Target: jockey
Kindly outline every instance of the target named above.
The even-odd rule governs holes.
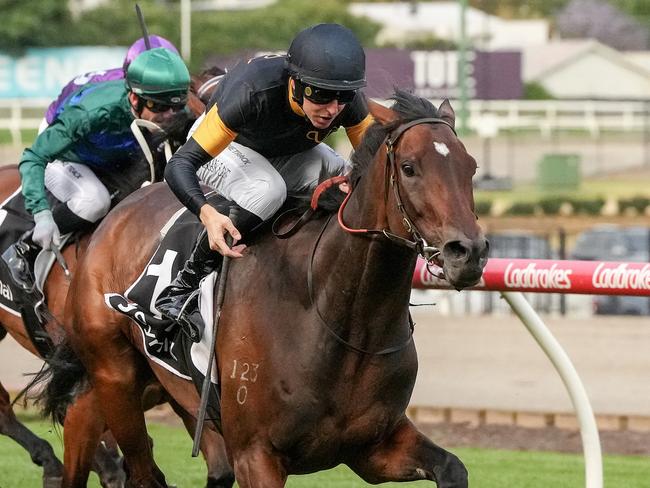
[[[53,122],[59,110],[61,110],[67,98],[75,91],[87,84],[105,81],[124,79],[128,68],[132,61],[140,54],[146,50],[144,38],[140,38],[130,46],[125,57],[122,67],[105,70],[91,72],[78,76],[69,82],[61,91],[58,97],[49,106],[46,112],[44,120],[39,129],[39,133],[43,131],[47,126]],[[169,50],[178,55],[179,53],[175,46],[169,41],[161,36],[153,35],[148,35],[151,48],[164,48]]]
[[[165,171],[165,178],[174,193],[187,208],[199,217],[205,228],[199,237],[191,256],[175,279],[160,295],[155,307],[164,315],[176,321],[196,340],[200,339],[197,329],[202,327],[198,306],[198,287],[200,279],[220,265],[223,255],[238,258],[242,253],[227,246],[224,237],[226,231],[236,240],[260,223],[269,219],[279,210],[288,195],[304,194],[313,191],[321,174],[328,177],[343,173],[346,160],[321,141],[340,127],[344,127],[352,146],[356,148],[372,120],[364,94],[359,90],[365,86],[365,52],[351,30],[337,24],[319,24],[301,31],[292,42],[286,56],[262,56],[240,64],[226,74],[220,82],[204,114],[195,123],[192,135],[170,160]],[[240,207],[237,229],[229,218],[207,202],[199,183],[199,178],[217,191],[228,205]]]
[[[167,48],[157,48],[146,51],[133,60],[128,68],[126,80],[116,80],[86,85],[68,97],[52,122],[23,153],[19,166],[26,209],[33,215],[35,223],[31,240],[43,249],[51,249],[60,245],[60,235],[87,228],[106,215],[111,205],[111,196],[100,178],[102,174],[111,175],[118,174],[141,158],[141,149],[130,128],[135,117],[163,125],[178,111],[184,109],[190,81],[190,75],[182,59]],[[25,256],[35,248],[21,240],[9,248],[2,256],[8,266],[15,281],[26,290],[33,290],[33,279]],[[46,194],[46,188],[58,201],[51,210]]]

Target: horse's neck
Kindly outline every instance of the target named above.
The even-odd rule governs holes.
[[[392,243],[382,236],[371,238],[367,236],[351,235],[340,228],[335,222],[331,222],[323,239],[322,249],[317,249],[317,254],[322,256],[314,272],[314,299],[326,321],[343,334],[364,340],[367,348],[375,349],[395,344],[390,338],[403,337],[407,331],[407,313],[413,272],[416,256],[410,249]],[[381,191],[377,191],[376,183],[366,181],[355,190],[344,213],[347,226],[355,228],[386,228],[386,211]]]

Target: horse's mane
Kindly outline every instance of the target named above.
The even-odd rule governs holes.
[[[402,90],[396,89],[395,93],[390,99],[395,101],[390,108],[398,114],[398,119],[391,123],[386,125],[382,125],[376,122],[367,129],[361,144],[356,150],[351,158],[352,168],[350,175],[350,180],[353,184],[365,173],[370,164],[373,160],[376,153],[388,134],[398,126],[404,123],[421,118],[438,117],[438,111],[432,103],[425,99]]]

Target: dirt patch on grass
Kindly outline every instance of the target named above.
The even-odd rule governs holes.
[[[571,453],[582,453],[582,441],[579,431],[562,429],[554,427],[538,428],[528,428],[513,426],[489,425],[474,427],[466,423],[441,423],[423,425],[419,426],[425,434],[437,444],[446,448],[457,447],[476,447],[492,449],[525,450],[548,451]],[[650,456],[650,432],[622,431],[600,431],[600,439],[603,453],[609,454]]]
[[[497,425],[472,426],[468,423],[433,423],[418,425],[422,432],[437,444],[446,448],[461,447],[533,451],[547,451],[582,454],[582,442],[579,431],[554,427],[538,428],[527,428],[515,426]],[[609,454],[650,456],[650,432],[626,431],[600,431],[600,439],[603,453]],[[182,426],[180,420],[171,410],[168,405],[161,405],[147,412],[147,420],[170,425]]]

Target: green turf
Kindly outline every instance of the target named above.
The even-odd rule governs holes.
[[[638,196],[650,196],[650,188],[644,178],[616,179],[604,180],[600,179],[584,180],[578,190],[562,192],[545,192],[532,185],[520,185],[509,191],[475,191],[476,200],[485,200],[500,201],[505,203],[520,202],[534,202],[544,198],[562,196],[574,199],[587,199],[599,197],[606,198],[620,198]]]
[[[30,146],[36,137],[38,131],[35,129],[27,129],[25,130],[21,130],[21,140],[20,147],[26,147]],[[0,145],[9,145],[14,142],[10,131],[6,130],[0,130]]]
[[[584,486],[583,461],[581,455],[460,448],[453,450],[466,464],[470,473],[470,486],[480,488],[576,488]],[[155,454],[160,467],[166,474],[168,482],[173,482],[180,488],[204,487],[205,467],[201,459],[190,458],[191,440],[181,428],[152,424],[149,429],[155,444]],[[16,444],[5,437],[0,437],[0,488],[29,488],[41,486],[41,471],[31,463],[28,455]],[[605,487],[647,488],[650,477],[650,459],[643,457],[606,456],[604,460],[605,472]],[[368,486],[346,467],[339,467],[333,470],[311,475],[290,477],[287,486],[291,488],[352,488]],[[48,423],[27,420],[28,427],[51,443],[60,456],[61,440]],[[422,481],[410,483],[388,483],[380,486],[393,487],[414,487],[435,486],[431,483]],[[100,486],[93,474],[89,487],[96,488]]]

